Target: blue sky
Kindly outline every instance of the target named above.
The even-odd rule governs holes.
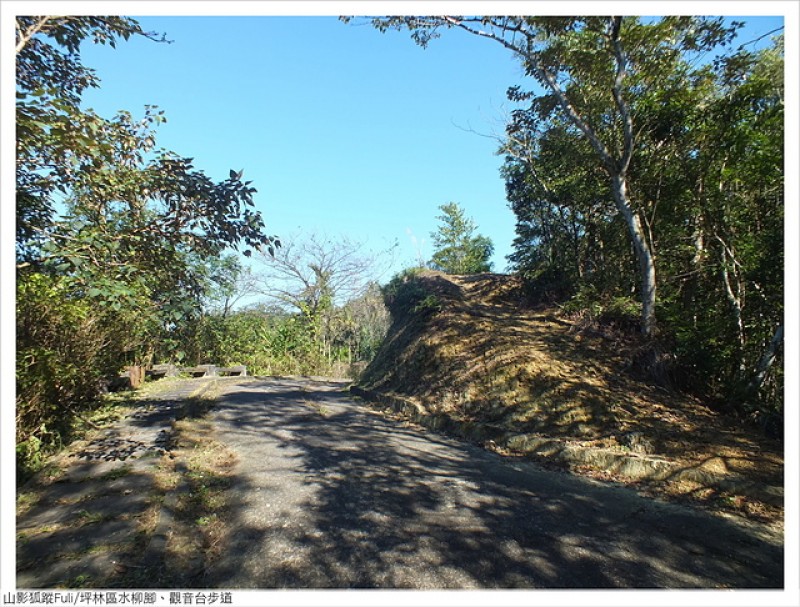
[[[367,247],[377,251],[398,243],[393,271],[414,264],[418,257],[431,257],[430,232],[436,229],[437,206],[452,201],[460,203],[495,245],[494,268],[504,271],[514,235],[514,217],[506,204],[496,140],[481,135],[501,134],[509,105],[504,96],[508,86],[526,83],[520,66],[501,46],[452,30],[423,50],[412,42],[406,32],[379,32],[368,25],[347,25],[332,17],[182,17],[137,17],[144,28],[166,34],[173,44],[158,44],[142,39],[120,44],[116,49],[86,44],[83,62],[96,70],[102,81],[101,88],[85,94],[85,104],[105,116],[123,108],[140,115],[147,103],[165,110],[168,122],[159,128],[158,145],[195,159],[195,165],[217,180],[227,177],[229,169],[242,169],[258,190],[257,205],[265,217],[268,231],[285,238],[302,231],[315,231],[367,240]],[[781,25],[782,18],[748,18],[751,25],[740,39],[748,40]]]
[[[377,251],[398,243],[393,271],[431,257],[430,232],[436,229],[438,206],[455,200],[495,244],[494,269],[503,272],[514,236],[514,217],[507,205],[495,138],[480,135],[502,134],[506,115],[512,109],[504,94],[511,85],[532,86],[515,59],[501,46],[453,29],[423,49],[414,44],[407,32],[379,32],[366,23],[345,25],[335,17],[249,17],[248,12],[325,10],[363,11],[362,7],[385,8],[378,3],[315,3],[205,2],[97,3],[85,5],[102,13],[141,7],[144,13],[238,13],[246,16],[137,16],[144,29],[166,34],[173,44],[160,44],[138,38],[110,47],[85,43],[82,61],[98,73],[102,87],[85,92],[85,105],[108,117],[123,109],[141,117],[147,103],[165,110],[168,122],[159,128],[157,145],[195,159],[195,166],[215,179],[226,179],[229,169],[242,169],[258,190],[256,201],[267,222],[267,230],[285,239],[304,230],[368,240],[368,246]],[[505,7],[581,13],[596,5],[611,10],[647,7],[648,12],[684,12],[689,9],[710,14],[743,11],[771,13],[779,16],[730,17],[748,22],[737,42],[750,41],[782,25],[788,2],[721,2],[581,3],[539,2],[493,4]],[[19,6],[34,14],[48,2],[8,2],[3,7]],[[5,84],[14,71],[4,64]],[[4,183],[13,183],[13,176],[4,173]],[[14,36],[4,27],[5,43]],[[419,1],[420,13],[431,4]],[[63,2],[65,10],[79,3]]]
[[[346,25],[331,17],[140,18],[143,28],[167,33],[173,44],[157,44],[141,39],[112,49],[91,46],[84,53],[84,62],[98,71],[103,87],[85,96],[86,105],[105,115],[124,108],[139,113],[148,102],[166,111],[168,122],[159,129],[159,145],[196,159],[194,164],[216,179],[226,178],[229,169],[242,169],[258,190],[257,203],[270,231],[286,238],[300,230],[344,234],[363,239],[376,251],[398,242],[398,266],[410,265],[418,257],[411,236],[415,237],[425,259],[431,255],[429,232],[435,229],[439,205],[456,200],[496,244],[495,267],[503,270],[513,235],[514,218],[505,201],[504,184],[498,172],[502,159],[494,154],[498,142],[467,131],[502,132],[505,89],[521,79],[521,70],[506,51],[462,35],[446,36],[423,50],[398,31],[382,34],[369,26]]]

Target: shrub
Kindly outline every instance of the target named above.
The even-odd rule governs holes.
[[[87,301],[71,297],[60,280],[41,274],[29,274],[18,277],[17,292],[16,428],[18,470],[23,476],[32,472],[42,463],[44,455],[56,448],[67,438],[75,414],[94,403],[104,387],[104,379],[118,370],[121,363],[121,353],[115,346],[120,342]]]
[[[394,318],[410,313],[415,313],[423,311],[436,311],[441,307],[438,299],[433,295],[416,279],[425,269],[420,267],[406,269],[395,275],[382,289],[385,304]]]
[[[585,286],[562,306],[562,313],[577,323],[579,328],[612,331],[628,334],[639,333],[641,309],[641,303],[629,297],[601,297],[593,287]]]

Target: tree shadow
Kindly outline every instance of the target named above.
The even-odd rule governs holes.
[[[53,466],[30,479],[17,490],[23,497],[18,507],[16,526],[17,586],[32,588],[73,587],[129,587],[131,571],[158,571],[164,556],[151,549],[151,541],[164,493],[158,482],[159,470],[164,460],[172,457],[173,422],[188,414],[187,398],[201,383],[185,382],[167,390],[175,394],[141,398],[132,402],[132,413],[70,446],[54,460]]]
[[[213,412],[220,436],[240,452],[240,464],[232,490],[235,501],[230,512],[231,531],[223,555],[207,569],[200,583],[208,587],[239,588],[626,588],[700,587],[779,588],[783,583],[783,547],[780,541],[767,541],[742,524],[643,498],[629,490],[540,469],[528,462],[510,461],[467,444],[418,430],[368,412],[338,391],[342,385],[285,380],[271,383],[240,385],[240,390],[223,396]]]
[[[625,450],[625,436],[638,433],[647,438],[654,454],[678,463],[685,471],[718,463],[716,473],[743,476],[762,485],[783,485],[783,446],[690,396],[650,385],[633,377],[630,368],[633,345],[599,332],[577,331],[572,324],[556,317],[552,309],[526,307],[513,277],[484,274],[459,277],[425,276],[426,285],[443,299],[442,311],[432,316],[395,319],[386,343],[364,376],[364,386],[374,391],[412,397],[434,416],[449,416],[457,421],[500,427],[511,433],[535,433],[558,440],[595,442],[598,447]]]

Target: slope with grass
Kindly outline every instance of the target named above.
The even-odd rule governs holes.
[[[527,306],[517,277],[487,273],[461,277],[426,271],[397,279],[389,288],[388,302],[394,320],[381,350],[358,382],[365,394],[393,403],[407,403],[417,421],[436,420],[435,426],[465,430],[461,433],[509,454],[525,453],[587,475],[622,481],[662,495],[700,500],[707,505],[774,522],[782,520],[783,445],[705,405],[694,397],[657,386],[637,372],[652,353],[637,334],[574,321],[563,316],[557,306]]]

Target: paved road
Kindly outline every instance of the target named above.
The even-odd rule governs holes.
[[[212,412],[220,440],[240,454],[231,495],[236,497],[229,518],[232,531],[225,554],[208,570],[205,585],[226,588],[603,588],[611,587],[774,588],[783,586],[783,540],[759,527],[640,497],[630,490],[544,470],[526,461],[505,459],[482,449],[385,419],[345,395],[343,383],[293,379],[246,379],[222,381],[222,393]]]

